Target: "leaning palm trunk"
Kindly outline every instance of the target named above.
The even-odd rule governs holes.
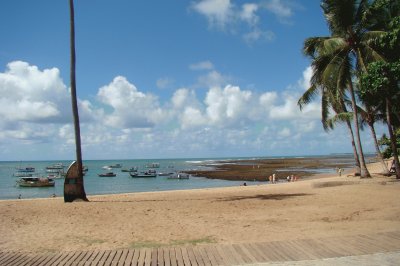
[[[349,88],[351,97],[351,101],[353,110],[355,131],[356,136],[357,146],[359,153],[360,164],[361,170],[361,178],[367,178],[371,177],[369,172],[366,166],[365,160],[361,143],[360,133],[358,121],[358,113],[356,103],[355,95],[353,85],[351,79],[349,83]]]
[[[359,157],[355,143],[354,138],[354,134],[352,129],[351,124],[347,119],[346,121],[347,127],[348,127],[351,138],[352,147],[353,149],[353,153],[355,161],[355,171],[354,175],[356,176],[360,176],[361,172]]]
[[[386,163],[385,162],[383,158],[383,156],[379,148],[378,139],[377,141],[375,129],[372,123],[368,123],[368,125],[370,128],[372,137],[373,137],[375,147],[378,159],[379,162],[381,163],[384,176],[385,175],[389,175],[390,173]]]
[[[73,113],[75,134],[76,150],[76,162],[74,167],[76,167],[76,171],[67,171],[76,174],[70,174],[65,178],[64,187],[64,202],[71,202],[77,199],[88,201],[85,191],[84,186],[83,179],[81,147],[80,128],[78,108],[77,102],[76,87],[75,66],[76,62],[75,49],[75,38],[74,15],[74,5],[73,0],[69,0],[70,8],[70,37],[71,59],[70,75],[71,83],[71,93],[72,109]]]
[[[393,152],[395,165],[396,179],[400,179],[400,166],[396,144],[396,137],[393,130],[392,126],[391,115],[391,102],[389,98],[386,98],[386,112],[388,129],[391,143],[391,147]]]

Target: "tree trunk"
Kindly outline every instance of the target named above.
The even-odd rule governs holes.
[[[376,137],[376,133],[374,127],[372,123],[368,123],[369,127],[370,127],[371,133],[373,138],[376,151],[378,159],[381,163],[383,172],[383,174],[388,175],[390,174],[390,172],[383,158],[381,151],[380,152],[378,141]]]
[[[353,86],[351,79],[350,79],[349,83],[349,87],[350,91],[352,105],[354,118],[353,117],[354,123],[356,136],[357,146],[359,153],[360,162],[361,170],[361,178],[370,178],[371,176],[366,166],[365,160],[364,156],[361,142],[359,126],[358,121],[358,113],[356,103],[355,94]]]
[[[351,138],[352,147],[353,149],[353,153],[355,161],[355,171],[354,175],[356,176],[360,176],[361,175],[361,171],[359,157],[355,143],[354,138],[353,130],[352,129],[351,124],[347,119],[346,121],[347,127],[348,127]]]
[[[72,107],[74,122],[75,135],[76,149],[76,166],[77,170],[75,175],[70,175],[65,178],[64,187],[64,202],[71,202],[77,199],[88,201],[85,191],[84,186],[83,177],[81,147],[80,128],[78,108],[76,90],[76,84],[75,67],[76,63],[75,46],[75,38],[74,15],[74,4],[73,0],[69,0],[70,12],[70,56],[71,64],[70,68],[71,96]]]
[[[395,165],[396,179],[400,179],[400,167],[397,149],[397,142],[396,137],[393,130],[392,126],[391,117],[391,106],[390,99],[388,98],[386,98],[386,112],[388,129],[391,143],[391,146],[394,158]]]

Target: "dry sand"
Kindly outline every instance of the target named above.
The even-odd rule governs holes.
[[[375,175],[372,179],[360,179],[356,177],[339,176],[330,177],[322,176],[318,179],[304,180],[296,182],[254,186],[146,193],[125,194],[89,197],[90,202],[63,203],[63,198],[26,200],[10,200],[0,201],[0,250],[7,250],[31,252],[51,252],[77,250],[112,249],[210,243],[236,243],[311,238],[360,234],[400,230],[400,183],[393,178]],[[379,165],[371,164],[369,168],[373,174],[381,171]]]

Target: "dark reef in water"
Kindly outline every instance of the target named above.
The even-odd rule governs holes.
[[[277,179],[285,179],[289,175],[295,175],[301,178],[308,178],[318,173],[335,173],[336,168],[349,168],[353,167],[353,160],[350,158],[343,159],[342,157],[334,158],[317,157],[313,158],[296,158],[274,159],[239,160],[221,161],[213,162],[214,170],[204,170],[184,171],[192,175],[206,177],[212,179],[254,181],[267,181],[270,175],[275,173]],[[204,166],[212,166],[210,165],[204,164]]]

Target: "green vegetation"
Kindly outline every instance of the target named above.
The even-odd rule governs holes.
[[[216,240],[212,237],[207,237],[198,239],[176,240],[173,240],[168,243],[162,243],[147,241],[139,242],[135,242],[131,243],[129,247],[132,248],[155,248],[168,247],[179,246],[190,245],[207,244],[216,243]]]
[[[355,160],[361,178],[371,177],[366,167],[359,131],[364,129],[364,125],[369,126],[375,145],[377,154],[386,168],[373,125],[378,121],[386,124],[388,128],[391,151],[396,161],[396,177],[400,179],[400,167],[396,145],[396,138],[395,134],[400,124],[400,82],[400,1],[378,0],[373,1],[361,0],[322,0],[321,4],[331,35],[327,36],[307,38],[304,43],[303,51],[306,56],[310,58],[313,71],[310,88],[300,97],[298,104],[300,108],[312,101],[317,95],[321,95],[322,120],[323,126],[327,130],[333,129],[336,123],[345,123],[349,131]]]

